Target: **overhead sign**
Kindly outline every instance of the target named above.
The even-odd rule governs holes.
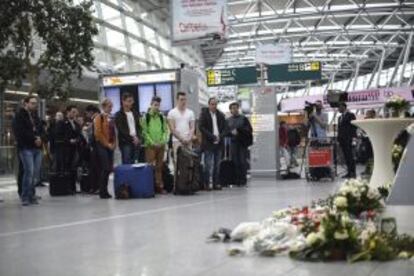
[[[177,78],[175,70],[174,72],[158,72],[141,74],[119,75],[111,76],[107,76],[103,77],[103,87],[112,86],[118,86],[134,84],[152,83],[169,82],[176,82]]]
[[[410,88],[409,87],[401,88],[392,87],[390,88],[377,88],[355,91],[348,92],[347,103],[348,107],[352,109],[363,108],[371,108],[377,106],[383,106],[388,99],[394,95],[398,95],[411,102],[414,102],[414,87]],[[281,101],[281,110],[284,112],[290,112],[294,111],[303,110],[305,105],[305,101],[312,103],[318,101],[323,101],[325,105],[328,105],[326,95],[312,95],[310,96],[298,97],[283,99]]]
[[[272,65],[268,66],[267,72],[268,76],[268,82],[283,82],[287,81],[308,80],[321,80],[321,64],[318,60],[314,62],[307,62],[286,64]]]
[[[207,70],[207,84],[209,87],[216,86],[233,85],[250,84],[257,83],[257,77],[258,73],[255,67],[245,67],[243,68],[233,68],[214,70]]]
[[[172,20],[172,40],[176,42],[186,40],[197,40],[201,38],[209,37],[214,35],[218,35],[221,37],[225,37],[227,32],[227,0],[171,0]]]
[[[271,64],[269,65],[278,64],[286,64],[292,62],[292,47],[288,44],[257,44],[256,47],[256,63],[259,64],[263,63],[264,64]]]

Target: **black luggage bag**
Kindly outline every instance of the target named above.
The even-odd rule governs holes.
[[[223,159],[220,163],[219,168],[219,184],[224,187],[226,187],[231,185],[235,185],[239,184],[236,179],[236,168],[234,163],[231,159],[231,138],[225,138],[224,143],[224,152]]]
[[[191,195],[195,193],[198,189],[198,188],[194,180],[194,153],[189,149],[185,147],[180,146],[177,151],[176,165],[175,176],[175,195]]]
[[[51,172],[49,175],[49,190],[50,196],[63,196],[76,194],[75,193],[74,187],[76,187],[76,174],[72,172]]]

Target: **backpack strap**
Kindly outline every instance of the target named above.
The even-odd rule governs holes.
[[[166,130],[164,128],[164,119],[162,114],[160,113],[158,113],[159,119],[160,117],[161,125],[161,129],[162,131]],[[145,115],[145,117],[147,128],[149,125],[151,117],[148,111]]]

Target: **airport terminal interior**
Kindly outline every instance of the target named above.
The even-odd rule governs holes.
[[[0,2],[0,276],[40,275],[49,276],[257,275],[348,275],[363,276],[414,275],[414,138],[414,66],[414,1],[394,0],[12,0]]]

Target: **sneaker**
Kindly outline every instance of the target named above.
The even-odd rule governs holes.
[[[34,199],[30,201],[30,204],[35,205],[39,205],[39,201],[36,199]]]
[[[29,206],[30,204],[30,202],[28,201],[23,201],[22,204],[22,206]]]

